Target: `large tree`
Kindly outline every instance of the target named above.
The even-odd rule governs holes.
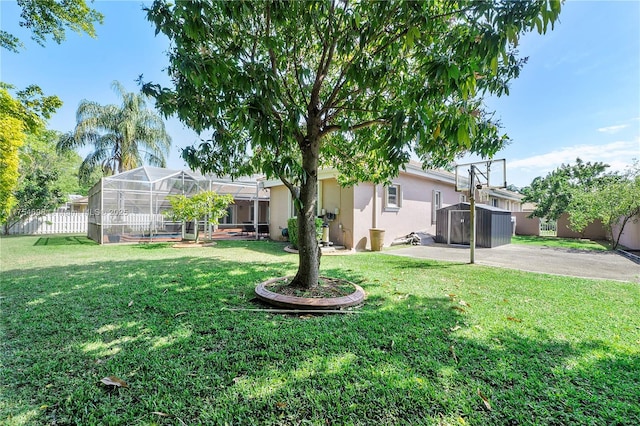
[[[508,93],[508,81],[517,76],[524,62],[515,49],[520,35],[535,28],[542,34],[557,19],[560,9],[559,1],[324,1],[275,1],[189,1],[181,2],[155,1],[148,11],[148,17],[171,41],[168,72],[176,87],[167,89],[151,83],[144,84],[144,92],[153,95],[164,114],[174,114],[198,132],[212,132],[211,138],[182,152],[189,165],[204,172],[238,175],[259,171],[280,178],[292,194],[297,209],[299,245],[299,269],[291,285],[306,287],[317,286],[321,253],[315,234],[315,213],[318,167],[329,165],[340,171],[342,184],[364,181],[383,183],[394,177],[413,152],[431,167],[446,164],[465,151],[490,157],[506,143],[490,113],[484,110],[482,95]]]
[[[44,96],[40,88],[36,86],[30,86],[15,93],[15,98],[9,91],[14,87],[4,83],[0,83],[0,224],[5,223],[8,219],[17,202],[15,194],[19,181],[20,151],[28,135],[36,135],[44,131],[46,121],[56,109],[60,107],[62,103],[56,96]]]
[[[43,47],[47,37],[51,36],[59,45],[66,37],[67,28],[79,33],[85,33],[95,38],[94,22],[102,23],[103,15],[88,6],[86,0],[65,0],[61,1],[51,0],[16,0],[21,10],[19,25],[31,31],[32,39]],[[23,46],[18,37],[0,29],[0,47],[16,52]]]
[[[622,175],[609,175],[608,179],[603,179],[600,184],[584,190],[580,189],[574,190],[567,209],[572,229],[580,232],[595,220],[600,220],[603,225],[608,236],[611,240],[613,250],[617,248],[626,226],[630,221],[637,221],[640,217],[640,163],[637,162]]]
[[[545,218],[551,220],[557,220],[562,213],[566,212],[574,194],[578,192],[588,192],[609,178],[606,169],[610,166],[601,162],[585,162],[578,157],[575,164],[563,164],[544,177],[536,177],[529,186],[522,188],[521,192],[525,195],[522,201],[534,203],[536,207],[531,214],[532,217]]]
[[[145,95],[128,91],[116,80],[112,86],[122,100],[121,105],[102,105],[94,101],[82,100],[77,111],[77,122],[75,130],[63,136],[58,143],[58,149],[62,151],[91,145],[94,150],[89,153],[80,166],[80,177],[85,179],[98,168],[106,175],[133,169],[146,163],[162,167],[166,165],[165,155],[169,152],[171,141],[161,117],[154,111],[148,108]]]

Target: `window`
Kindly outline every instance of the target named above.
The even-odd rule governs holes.
[[[441,191],[435,190],[433,190],[432,197],[432,210],[431,221],[432,225],[436,223],[436,211],[442,207],[442,195]]]
[[[491,205],[494,207],[499,207],[499,204],[498,199],[494,198],[492,198],[491,201]]]
[[[402,196],[401,189],[400,185],[393,184],[385,187],[385,206],[384,204],[385,211],[398,211],[402,204]]]
[[[467,202],[467,195],[465,194],[460,194],[459,198],[459,202]]]

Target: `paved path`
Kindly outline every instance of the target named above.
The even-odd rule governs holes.
[[[478,264],[526,271],[580,277],[587,278],[606,279],[635,282],[640,283],[640,265],[621,255],[616,252],[592,251],[511,244],[490,249],[486,248],[477,248],[475,252],[475,263]],[[395,247],[385,251],[386,254],[428,259],[469,263],[470,257],[469,247],[434,244],[425,246],[410,246],[399,248]]]

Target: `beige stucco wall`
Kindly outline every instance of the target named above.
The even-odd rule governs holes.
[[[287,228],[287,220],[289,217],[289,207],[290,203],[289,190],[283,185],[270,188],[269,223],[270,238],[277,241],[283,241],[284,239],[281,233],[283,228]]]
[[[586,238],[594,240],[606,240],[606,232],[600,220],[595,221],[586,227],[582,233],[575,232],[570,227],[569,216],[567,213],[563,213],[557,220],[557,236],[564,238]]]
[[[400,185],[402,202],[400,209],[387,209],[384,202],[384,186],[380,185],[376,186],[375,210],[377,215],[377,228],[385,230],[384,246],[388,246],[396,239],[412,232],[426,232],[435,235],[435,218],[432,218],[432,206],[433,190],[440,191],[442,195],[442,207],[458,203],[460,199],[460,194],[455,192],[453,185],[413,175],[402,173],[391,182],[396,185]],[[374,212],[373,189],[373,184],[365,183],[354,188],[354,247],[359,250],[370,248],[369,229],[374,226],[373,217]]]
[[[626,225],[618,243],[629,249],[636,250],[640,250],[640,217],[636,217],[629,220]],[[617,236],[619,232],[619,225],[614,228],[614,235]]]
[[[531,212],[512,212],[512,216],[516,216],[516,235],[540,236],[540,218],[528,218]]]

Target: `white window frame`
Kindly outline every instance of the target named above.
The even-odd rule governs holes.
[[[432,225],[436,224],[436,220],[437,212],[438,209],[442,208],[442,191],[433,189],[432,194],[432,210],[431,221]]]
[[[395,211],[399,211],[402,206],[402,189],[401,185],[397,184],[392,184],[384,187],[384,210],[392,212]],[[395,202],[390,202],[390,188],[393,188],[392,192],[395,191]]]
[[[459,197],[459,202],[463,203],[466,202],[467,202],[467,195],[465,194],[460,194]]]
[[[499,200],[496,198],[492,198],[491,201],[491,205],[494,207],[499,208]]]

